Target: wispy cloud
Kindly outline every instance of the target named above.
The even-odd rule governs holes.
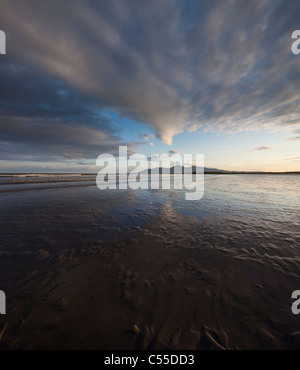
[[[146,141],[150,141],[148,140],[155,138],[155,135],[147,133],[143,133],[145,134],[140,134],[139,136],[142,140]]]
[[[178,154],[182,153],[178,150],[172,149],[173,150],[169,150],[169,154],[173,155],[174,154]]]
[[[300,161],[300,157],[293,157],[289,158],[285,158],[288,160],[296,161]]]
[[[249,151],[259,151],[270,150],[274,148],[275,147],[267,146],[261,146],[257,147]]]

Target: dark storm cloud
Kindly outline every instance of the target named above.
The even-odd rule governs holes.
[[[300,28],[300,3],[290,0],[251,0],[247,1],[229,0],[191,1],[153,0],[149,1],[131,0],[113,0],[107,1],[75,0],[71,2],[28,0],[0,0],[0,24],[7,34],[7,58],[11,58],[11,64],[8,68],[17,68],[15,75],[6,80],[4,69],[0,72],[4,82],[1,95],[1,138],[8,143],[34,142],[34,148],[38,149],[37,140],[41,138],[39,145],[54,149],[49,142],[55,143],[60,153],[64,152],[68,155],[87,157],[97,148],[97,142],[110,148],[120,141],[119,134],[104,120],[95,118],[95,111],[104,107],[115,109],[120,114],[148,124],[165,143],[171,144],[173,136],[185,130],[193,131],[201,127],[209,131],[228,131],[233,132],[265,128],[270,129],[288,130],[297,128],[300,123],[300,58],[291,53],[291,31]],[[27,66],[23,72],[13,65]],[[14,87],[21,81],[20,91]]]
[[[1,87],[0,92],[0,151],[1,159],[10,159],[37,160],[41,161],[58,160],[62,157],[69,159],[94,158],[103,152],[114,153],[122,142],[119,136],[119,130],[112,126],[108,120],[101,116],[101,105],[71,88],[60,80],[34,71],[26,66],[11,61],[0,64]]]

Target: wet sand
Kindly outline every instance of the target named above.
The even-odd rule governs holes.
[[[5,291],[7,298],[7,315],[0,315],[0,349],[221,349],[300,349],[300,320],[291,311],[291,293],[300,288],[299,267],[299,220],[296,216],[299,208],[287,191],[280,198],[273,196],[273,191],[255,194],[249,199],[233,191],[235,178],[230,178],[231,188],[224,194],[225,187],[212,183],[201,206],[180,201],[177,193],[123,192],[118,196],[114,193],[100,193],[92,187],[35,191],[2,195],[0,250],[0,289]]]
[[[7,307],[8,315],[0,317],[0,341],[2,349],[295,349],[300,347],[300,336],[292,333],[299,331],[300,322],[291,312],[290,291],[297,288],[297,276],[278,272],[277,268],[262,257],[258,259],[243,258],[238,255],[225,253],[219,250],[171,248],[152,236],[145,237],[137,234],[135,238],[123,242],[118,245],[102,245],[100,249],[76,251],[63,251],[52,255],[46,252],[7,254],[1,255],[2,267],[0,277],[8,297]]]

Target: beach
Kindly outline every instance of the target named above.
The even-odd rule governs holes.
[[[0,214],[0,289],[6,292],[8,314],[0,316],[0,349],[175,349],[300,349],[300,318],[291,312],[292,292],[300,288],[299,268],[300,228],[298,175],[205,175],[205,196],[199,201],[186,201],[182,190],[98,190],[93,177],[81,178],[46,178],[5,179],[0,186],[1,209]]]

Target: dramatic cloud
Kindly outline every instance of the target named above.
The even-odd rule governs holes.
[[[114,109],[118,114],[148,125],[164,143],[171,144],[173,136],[186,130],[190,132],[197,130],[234,132],[259,129],[288,130],[298,129],[300,124],[300,57],[291,54],[291,33],[299,27],[300,3],[292,0],[253,0],[249,1],[227,0],[180,1],[172,0],[111,0],[107,1],[75,0],[71,2],[30,0],[0,0],[0,24],[7,36],[7,56],[0,61],[1,101],[1,125],[0,138],[8,157],[12,150],[22,153],[25,145],[31,145],[31,153],[58,154],[73,158],[87,158],[115,148],[121,141],[121,134],[100,114],[103,108]]]
[[[97,104],[60,81],[38,73],[24,66],[11,62],[7,63],[3,62],[0,66],[1,83],[0,98],[0,150],[1,160],[7,159],[16,160],[16,159],[45,161],[58,160],[62,157],[69,159],[96,158],[101,153],[114,153],[122,142],[118,129],[112,126],[110,121],[101,116],[101,107]],[[133,150],[135,143],[127,143]]]

